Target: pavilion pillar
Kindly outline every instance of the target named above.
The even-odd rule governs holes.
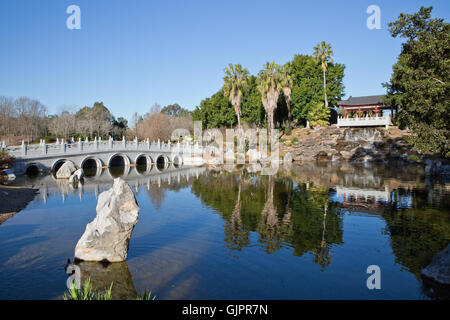
[[[358,106],[358,117],[361,118],[361,113],[360,106]]]
[[[376,104],[375,109],[375,117],[378,117],[378,107]]]
[[[346,118],[347,109],[344,108],[344,118]]]

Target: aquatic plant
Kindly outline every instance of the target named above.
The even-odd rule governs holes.
[[[89,277],[81,288],[71,287],[63,296],[63,300],[112,300],[112,296],[111,294],[113,283],[109,287],[106,291],[102,292],[101,291],[97,291],[93,288]]]
[[[113,300],[112,295],[113,281],[110,285],[105,291],[100,291],[93,288],[89,277],[85,282],[81,288],[72,287],[62,296],[63,300]],[[146,290],[142,296],[137,295],[136,300],[155,300],[157,295],[152,295],[151,291]]]

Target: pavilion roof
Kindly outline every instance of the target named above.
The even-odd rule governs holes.
[[[375,95],[373,96],[368,96],[354,97],[350,96],[347,100],[339,101],[336,105],[343,106],[350,106],[377,105],[384,105],[383,101],[384,95]]]

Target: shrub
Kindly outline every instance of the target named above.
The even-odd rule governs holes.
[[[325,107],[323,103],[316,103],[310,110],[308,114],[308,120],[309,120],[312,127],[321,126],[327,126],[329,125],[330,113],[330,109],[326,107]]]
[[[298,142],[298,138],[296,137],[294,137],[291,141],[291,143],[297,143]]]
[[[9,154],[5,151],[0,151],[0,169],[6,169],[12,167],[14,164],[15,158],[8,155]]]
[[[286,119],[283,124],[284,130],[284,134],[287,135],[291,135],[292,131],[288,121]]]

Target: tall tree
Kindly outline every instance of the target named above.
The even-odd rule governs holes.
[[[389,24],[389,30],[392,36],[406,38],[397,62],[393,67],[393,73],[389,83],[384,84],[387,89],[386,103],[392,106],[400,106],[398,117],[401,125],[408,126],[412,134],[408,139],[414,148],[423,152],[438,153],[450,158],[450,103],[449,99],[450,93],[450,24],[439,18],[431,19],[432,7],[425,8],[421,7],[418,13],[412,14],[400,14],[398,20]]]
[[[327,42],[323,41],[317,45],[314,49],[315,50],[313,55],[316,61],[316,62],[320,64],[323,72],[323,79],[324,95],[325,107],[328,107],[327,90],[326,78],[326,74],[328,66],[328,62],[333,62],[332,55],[334,54],[332,50],[331,49],[331,45],[326,43]]]
[[[224,69],[226,76],[222,79],[224,80],[223,91],[225,96],[227,96],[231,103],[234,107],[237,116],[239,129],[241,129],[241,124],[240,117],[241,113],[242,89],[246,85],[247,81],[247,77],[249,73],[247,69],[243,67],[239,64],[234,65],[229,63],[229,67]]]
[[[265,65],[265,69],[261,70],[258,75],[258,87],[260,91],[262,99],[263,104],[267,114],[267,118],[269,133],[270,136],[274,127],[274,113],[277,107],[278,98],[282,87],[281,81],[280,66],[272,62],[267,62]]]
[[[289,127],[292,128],[291,103],[292,101],[291,95],[292,93],[293,81],[291,75],[291,70],[289,62],[282,67],[280,72],[282,89],[288,111],[288,115]]]
[[[175,104],[168,105],[162,108],[161,111],[162,114],[165,114],[169,116],[176,117],[180,117],[187,116],[191,113],[186,109],[182,108],[179,104],[175,103]]]

